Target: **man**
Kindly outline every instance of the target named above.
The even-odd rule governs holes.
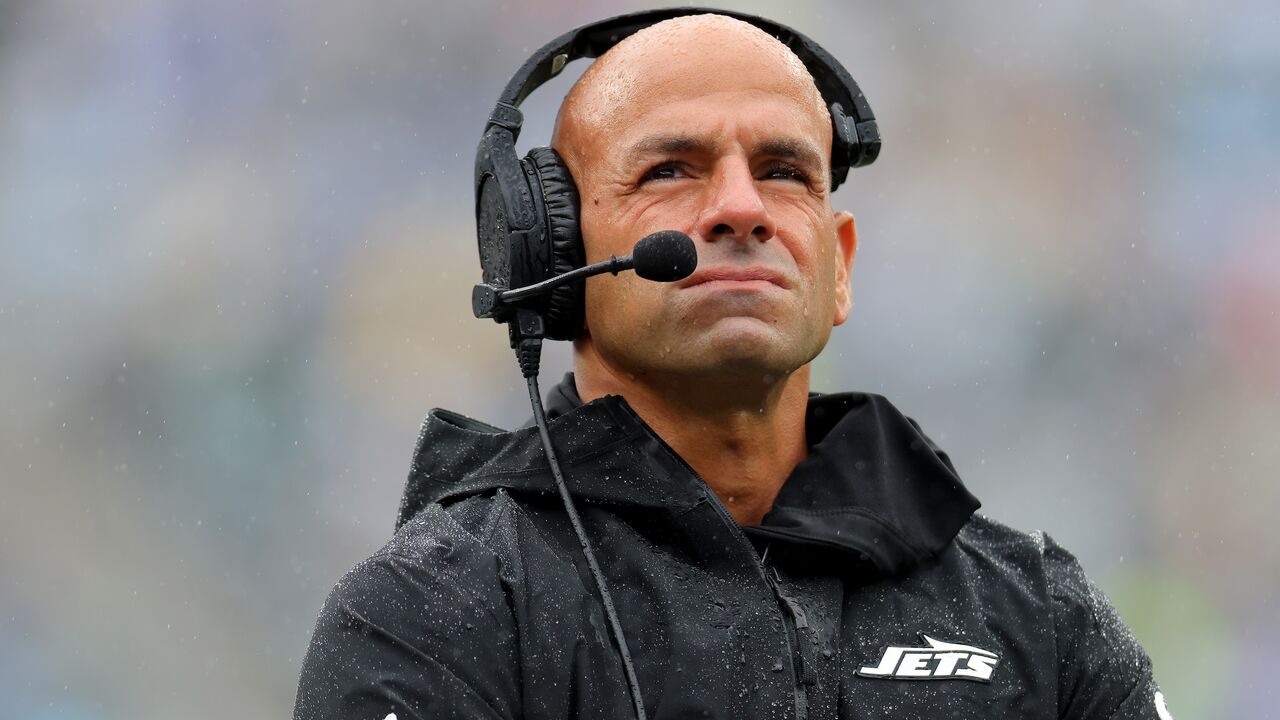
[[[962,486],[945,454],[882,397],[864,394],[810,395],[809,365],[851,310],[850,272],[858,240],[852,215],[830,209],[831,118],[811,75],[786,46],[748,23],[715,14],[659,22],[621,42],[588,69],[563,102],[552,142],[577,183],[587,262],[627,253],[635,240],[657,230],[680,229],[697,243],[698,271],[676,284],[651,283],[627,274],[587,281],[585,325],[574,342],[574,373],[551,392],[552,435],[613,596],[648,717],[797,718],[1167,718],[1145,653],[1072,557],[1042,534],[1025,535],[973,514],[979,503]],[[597,718],[638,716],[601,601],[551,486],[536,434],[530,428],[508,432],[437,410],[424,425],[397,534],[385,548],[344,576],[325,605],[303,668],[296,718]]]

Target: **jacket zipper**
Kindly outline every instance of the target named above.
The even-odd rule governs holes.
[[[793,669],[794,710],[796,720],[808,720],[808,692],[806,686],[814,683],[816,679],[811,663],[805,663],[804,649],[808,644],[799,634],[800,619],[805,617],[802,608],[791,598],[781,592],[767,565],[723,503],[701,476],[632,411],[627,408],[649,437],[668,453],[685,471],[702,483],[704,490],[703,496],[714,507],[739,543],[747,550],[759,575],[772,590],[783,621],[784,633]],[[805,618],[802,627],[809,627]]]
[[[733,533],[749,551],[758,572],[772,591],[781,613],[784,627],[784,634],[792,664],[795,719],[808,720],[808,685],[814,684],[816,677],[812,662],[806,662],[804,649],[809,643],[802,637],[799,630],[808,628],[807,617],[799,604],[780,589],[780,576],[777,570],[766,563],[769,546],[761,557],[717,495],[707,487],[706,498],[718,511],[721,517],[730,527]],[[701,481],[701,477],[689,467],[690,472]]]
[[[802,636],[802,630],[808,629],[807,617],[799,603],[782,591],[780,574],[775,567],[768,566],[766,562],[768,546],[766,546],[765,554],[761,559],[761,567],[780,607],[784,610],[783,615],[786,639],[794,673],[796,716],[798,720],[807,720],[808,693],[807,686],[814,684],[816,677],[811,660],[806,656],[805,649],[809,644],[808,639]]]

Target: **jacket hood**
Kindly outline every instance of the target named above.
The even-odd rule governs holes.
[[[881,396],[867,393],[810,394],[806,420],[809,456],[796,466],[760,525],[741,528],[753,539],[849,554],[859,561],[868,561],[883,575],[897,574],[942,552],[980,504],[960,481],[947,455],[933,444],[912,421]],[[608,396],[583,404],[577,394],[571,373],[548,393],[547,414],[568,487],[578,503],[626,507],[682,514],[700,503],[717,501],[698,475],[643,422],[622,397]],[[535,426],[505,430],[438,408],[430,412],[421,429],[397,521],[397,529],[427,505],[503,489],[515,494],[556,494]]]

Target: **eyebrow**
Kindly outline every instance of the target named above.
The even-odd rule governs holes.
[[[642,139],[631,147],[631,154],[671,154],[694,153],[713,153],[715,148],[714,143],[691,136],[683,135],[654,135]]]
[[[631,146],[629,154],[633,156],[639,155],[700,153],[711,154],[715,152],[715,144],[707,140],[687,135],[654,135],[643,138]],[[752,148],[752,154],[770,156],[790,160],[809,167],[818,168],[822,166],[822,157],[811,144],[790,137],[770,137],[762,140]]]
[[[792,138],[780,137],[764,139],[753,148],[753,154],[771,156],[793,161],[798,164],[817,169],[822,167],[822,159],[819,153],[809,144]]]

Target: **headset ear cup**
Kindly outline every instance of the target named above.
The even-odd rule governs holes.
[[[579,196],[576,186],[566,166],[556,151],[547,146],[530,149],[526,157],[535,169],[545,210],[547,237],[551,238],[551,275],[561,274],[585,265],[585,252],[582,241],[579,220]],[[554,289],[550,294],[545,313],[547,338],[557,340],[571,340],[576,337],[582,325],[584,309],[584,282],[575,282]]]

